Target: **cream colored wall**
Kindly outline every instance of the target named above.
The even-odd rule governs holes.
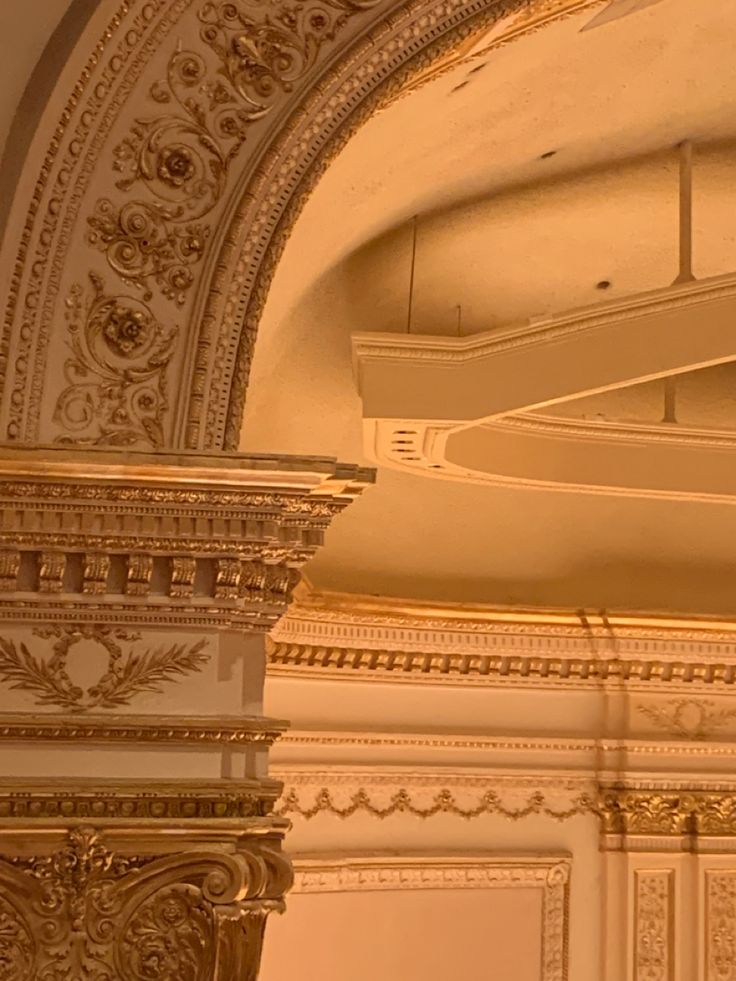
[[[334,895],[298,895],[291,898],[287,915],[270,922],[261,975],[262,981],[285,981],[289,978],[318,978],[323,981],[426,981],[453,978],[457,981],[487,981],[491,977],[508,981],[540,981],[541,940],[541,900],[538,889],[470,890],[345,893]],[[303,956],[309,951],[307,967]]]

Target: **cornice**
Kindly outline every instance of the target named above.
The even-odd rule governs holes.
[[[544,689],[548,687],[598,688],[608,683],[624,683],[629,690],[663,690],[675,692],[730,687],[736,680],[736,622],[682,617],[592,614],[549,610],[525,610],[454,606],[335,594],[310,594],[303,591],[271,635],[269,654],[270,674],[367,682],[460,685],[511,685]]]
[[[272,625],[286,608],[301,565],[317,550],[331,521],[372,480],[371,472],[322,458],[181,454],[127,452],[123,459],[108,450],[0,447],[0,620],[62,621],[225,626],[235,623],[263,630]]]

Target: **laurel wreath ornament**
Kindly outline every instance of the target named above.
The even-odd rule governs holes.
[[[17,645],[11,640],[0,636],[0,679],[14,689],[26,691],[35,695],[37,704],[56,706],[72,712],[84,712],[92,709],[113,708],[128,704],[134,696],[144,693],[159,693],[166,683],[201,669],[210,657],[205,651],[206,641],[202,640],[192,645],[180,643],[141,652],[130,650],[125,655],[119,641],[133,643],[142,639],[139,633],[97,626],[68,628],[53,626],[34,630],[34,635],[47,639],[56,639],[49,658],[34,656],[23,641]],[[97,642],[106,650],[108,656],[106,668],[94,684],[85,689],[74,682],[67,669],[69,651],[82,640]]]

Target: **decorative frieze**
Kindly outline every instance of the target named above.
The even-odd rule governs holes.
[[[665,787],[643,789],[609,788],[602,790],[598,807],[602,818],[602,831],[606,835],[665,837],[671,836],[736,837],[736,787],[726,790],[690,787],[674,790]]]
[[[595,783],[584,778],[562,779],[555,777],[505,777],[497,773],[446,773],[419,769],[411,771],[361,770],[350,771],[284,768],[276,767],[273,773],[284,785],[284,792],[275,810],[278,815],[311,820],[324,813],[345,819],[364,814],[381,820],[403,814],[427,820],[443,814],[468,819],[495,816],[514,821],[534,816],[541,816],[560,821],[596,813]]]

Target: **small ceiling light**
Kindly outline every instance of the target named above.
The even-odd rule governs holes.
[[[596,289],[601,290],[606,290],[610,288],[612,284],[609,280],[602,280],[596,283]]]

